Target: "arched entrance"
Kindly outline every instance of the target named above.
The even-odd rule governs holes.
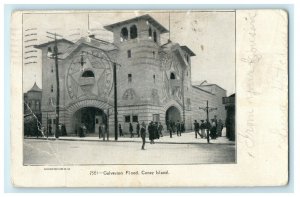
[[[181,121],[181,117],[179,109],[174,106],[172,106],[168,108],[166,112],[166,116],[165,121],[166,119],[166,124],[170,123],[171,122],[177,122],[178,120]]]
[[[84,107],[78,110],[74,113],[72,118],[73,122],[73,127],[75,131],[76,134],[78,134],[80,126],[84,125],[86,128],[87,135],[88,134],[95,134],[99,133],[99,127],[101,123],[107,124],[107,117],[105,113],[100,109],[95,107]]]

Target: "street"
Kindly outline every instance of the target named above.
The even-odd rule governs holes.
[[[141,138],[124,138],[117,142],[112,140],[103,142],[94,136],[91,141],[88,138],[82,139],[77,138],[73,139],[69,137],[69,139],[50,140],[40,139],[24,139],[24,165],[67,165],[90,164],[191,164],[214,163],[235,163],[235,143],[229,143],[225,137],[220,137],[215,142],[213,139],[211,144],[207,144],[205,139],[195,139],[194,134],[192,133],[186,133],[181,137],[174,136],[173,138],[165,136],[159,140],[154,144],[149,144],[149,140],[147,138],[146,150],[141,150]]]

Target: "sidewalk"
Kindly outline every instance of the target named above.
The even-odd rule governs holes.
[[[184,132],[181,136],[177,136],[176,133],[172,135],[171,139],[170,136],[165,134],[164,136],[159,139],[155,139],[155,143],[159,143],[178,144],[207,144],[207,139],[198,136],[197,140],[195,137],[195,133],[192,131],[188,132]],[[88,137],[68,136],[62,136],[58,138],[58,140],[75,141],[103,141],[103,138],[99,139],[99,138],[95,136],[91,137],[87,136]],[[118,140],[116,141],[115,140],[113,135],[109,137],[109,142],[132,142],[137,142],[141,143],[141,139],[139,136],[139,139],[135,133],[135,137],[131,138],[127,136],[118,137]],[[234,141],[230,141],[225,137],[217,137],[219,138],[212,140],[211,138],[209,143],[214,144],[230,144],[234,145],[235,143]],[[25,137],[25,139],[41,139],[46,140],[46,138],[44,137],[38,137],[40,138],[32,137]],[[47,138],[49,139],[47,140],[56,140],[56,138],[52,136]],[[149,138],[147,135],[146,139],[146,143],[149,143]]]

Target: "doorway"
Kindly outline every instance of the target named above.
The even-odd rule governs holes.
[[[106,124],[106,114],[100,109],[93,107],[84,107],[75,112],[73,116],[73,128],[75,129],[75,133],[78,134],[80,126],[84,125],[86,128],[86,133],[89,134],[98,134],[99,132],[99,127],[102,123]]]

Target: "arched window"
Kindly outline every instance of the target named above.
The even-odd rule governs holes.
[[[172,72],[170,75],[170,79],[176,79],[175,74]]]
[[[121,29],[121,36],[120,34],[121,38],[121,42],[128,40],[128,31],[126,27],[125,27]]]
[[[154,31],[153,36],[154,42],[157,42],[157,35],[156,31]]]
[[[137,29],[136,25],[132,25],[130,28],[130,38],[133,39],[137,38]]]
[[[94,77],[94,73],[92,71],[89,70],[85,71],[82,75],[82,77]]]
[[[189,55],[186,55],[186,60],[189,64]]]
[[[148,32],[149,39],[152,39],[152,31],[151,27],[149,27]]]

